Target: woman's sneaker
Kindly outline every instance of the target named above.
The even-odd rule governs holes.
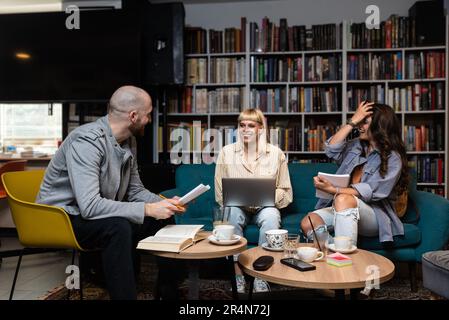
[[[245,279],[243,275],[236,275],[236,279],[237,291],[239,293],[245,293],[245,288],[246,284]]]
[[[254,283],[254,292],[267,292],[271,291],[268,283],[264,280],[257,278],[255,278]]]

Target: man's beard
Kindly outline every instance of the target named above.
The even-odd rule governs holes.
[[[141,125],[136,123],[137,124],[132,124],[129,128],[129,129],[134,137],[140,137],[144,136],[145,129],[145,125]]]

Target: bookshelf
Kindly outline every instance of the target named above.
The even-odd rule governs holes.
[[[222,32],[222,37],[217,36],[218,31],[195,28],[193,32],[198,40],[192,54],[186,54],[186,85],[175,93],[176,98],[169,98],[167,120],[174,128],[181,122],[193,132],[193,121],[202,121],[201,135],[210,127],[229,131],[236,126],[236,119],[242,107],[260,107],[268,118],[268,127],[275,133],[270,135],[271,142],[279,145],[291,162],[326,162],[327,158],[322,150],[322,141],[335,132],[354,112],[355,108],[361,100],[366,98],[392,105],[401,121],[410,165],[418,170],[418,188],[448,197],[448,95],[447,90],[448,68],[448,46],[447,31],[445,45],[420,47],[403,45],[412,44],[412,39],[401,35],[408,21],[400,22],[402,18],[394,16],[381,24],[381,28],[390,23],[397,25],[397,32],[389,35],[385,28],[380,30],[386,34],[381,37],[375,33],[371,34],[373,48],[365,48],[363,43],[370,35],[358,36],[356,27],[346,21],[340,24],[312,27],[312,38],[324,38],[310,43],[309,30],[295,30],[296,26],[286,27],[287,34],[275,30],[280,27],[264,19],[260,25],[242,18],[240,29],[229,28]],[[158,126],[160,115],[155,118],[154,133],[154,144],[153,157],[156,162],[161,151],[161,130]],[[191,152],[187,151],[185,156],[192,163],[194,154],[200,153],[197,147],[207,145],[191,137]],[[228,143],[232,142],[232,134],[226,132],[222,139]],[[393,48],[378,48],[388,39]],[[271,39],[261,30],[272,30]],[[226,30],[235,35],[234,40],[226,35]],[[280,51],[287,47],[295,49],[291,51]],[[278,24],[286,26],[286,20]],[[189,43],[195,43],[191,36]],[[290,29],[293,35],[289,38]]]

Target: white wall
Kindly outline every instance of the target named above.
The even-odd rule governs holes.
[[[380,9],[380,20],[386,20],[391,14],[408,15],[408,10],[417,0],[304,0],[271,0],[269,1],[242,1],[210,3],[195,3],[185,2],[186,18],[186,25],[199,26],[206,28],[222,29],[226,27],[240,27],[240,17],[247,17],[247,22],[256,22],[260,23],[263,17],[266,16],[278,24],[280,18],[286,18],[290,25],[297,24],[301,24],[309,26],[313,24],[332,23],[342,22],[344,20],[359,22],[363,22],[366,18],[365,9],[368,5],[373,4],[377,5]],[[445,4],[449,3],[449,0],[445,0]]]

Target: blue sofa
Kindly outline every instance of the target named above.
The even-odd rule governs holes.
[[[421,262],[423,253],[442,249],[449,239],[449,200],[433,194],[416,190],[416,180],[412,180],[409,187],[409,197],[413,200],[414,206],[409,206],[406,214],[402,219],[404,223],[405,235],[395,237],[394,242],[387,247],[381,244],[377,237],[359,237],[358,247],[381,254],[393,261],[409,263],[411,274],[412,285],[414,287],[416,262]],[[166,196],[182,195],[201,183],[211,185],[211,190],[197,199],[195,203],[190,204],[186,214],[177,217],[177,223],[184,224],[204,224],[207,230],[212,230],[213,210],[216,205],[214,190],[214,177],[215,165],[180,165],[175,172],[176,188],[162,192]],[[291,232],[298,232],[301,219],[309,212],[313,210],[316,203],[315,190],[311,179],[319,171],[332,173],[336,171],[337,167],[334,163],[319,163],[309,164],[289,163],[289,170],[294,196],[293,202],[281,211],[282,219],[282,228],[287,229]],[[254,225],[248,225],[244,233],[250,245],[257,245],[258,235],[258,228]],[[416,221],[415,206],[419,210],[419,220]]]

